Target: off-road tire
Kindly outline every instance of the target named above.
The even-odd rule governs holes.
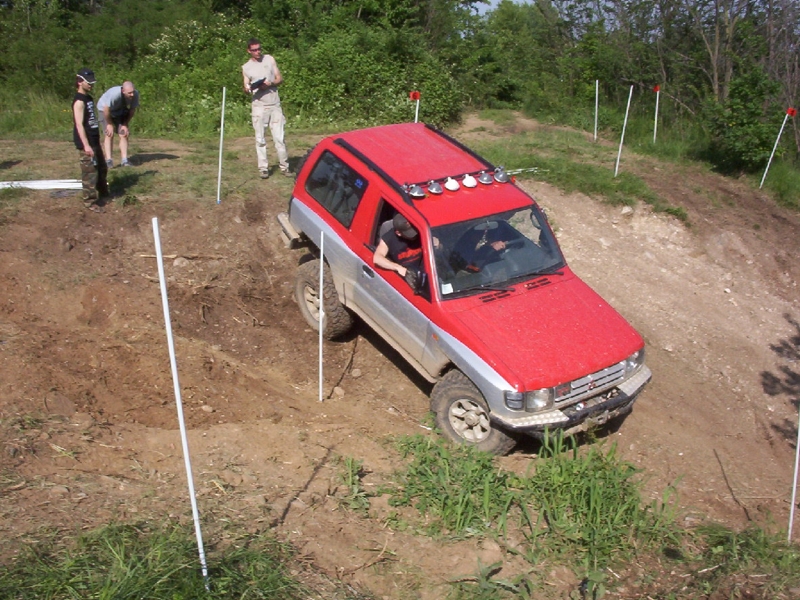
[[[295,298],[305,320],[314,330],[319,331],[319,259],[314,259],[303,264],[298,268],[295,286]],[[326,264],[323,281],[324,293],[324,320],[323,338],[330,340],[340,337],[350,330],[353,324],[353,316],[341,303],[335,288],[329,269]]]
[[[490,412],[486,402],[479,390],[461,371],[451,370],[434,386],[431,396],[431,409],[435,416],[436,424],[446,437],[459,444],[473,445],[480,450],[498,455],[504,455],[511,451],[516,444],[516,439],[490,422],[489,417]]]

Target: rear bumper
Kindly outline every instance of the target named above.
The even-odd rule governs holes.
[[[605,393],[572,405],[563,409],[534,414],[527,413],[517,419],[498,418],[494,413],[491,418],[497,425],[510,431],[535,435],[546,430],[562,430],[569,435],[603,424],[609,420],[630,412],[637,396],[652,378],[652,373],[645,364],[639,371],[618,386]]]

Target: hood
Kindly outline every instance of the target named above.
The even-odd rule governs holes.
[[[484,359],[511,382],[518,382],[527,390],[549,387],[590,374],[624,359],[644,345],[641,337],[625,319],[595,292],[577,277],[566,271],[564,275],[549,278],[549,284],[539,279],[536,286],[516,285],[513,294],[490,292],[469,299],[462,309],[450,315],[464,327],[463,333],[472,338],[474,348],[483,347]]]

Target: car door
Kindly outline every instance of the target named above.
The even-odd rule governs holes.
[[[371,226],[363,231],[363,243],[359,252],[358,271],[355,277],[354,302],[365,321],[388,337],[417,361],[421,360],[429,330],[431,309],[429,282],[425,284],[428,289],[417,295],[405,280],[395,272],[376,267],[373,262],[373,254],[378,242],[381,226],[388,222],[399,209],[382,197],[378,204]],[[427,228],[414,219],[414,215],[405,215],[422,236],[423,265],[427,264],[429,254],[427,247],[429,242]]]

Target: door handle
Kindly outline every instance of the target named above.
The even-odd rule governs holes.
[[[369,267],[365,265],[362,266],[362,271],[366,276],[370,278],[374,278],[375,274],[373,270]]]

